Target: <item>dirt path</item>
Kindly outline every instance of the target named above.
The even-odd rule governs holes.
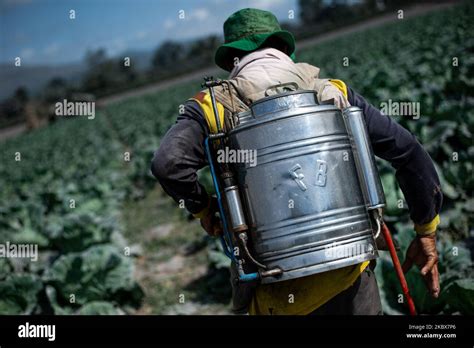
[[[182,210],[177,208],[176,204],[165,194],[161,188],[157,187],[139,201],[132,200],[124,205],[122,212],[122,218],[125,238],[134,245],[138,246],[137,251],[138,257],[135,263],[135,278],[142,286],[145,292],[145,297],[143,305],[135,314],[230,314],[229,302],[231,297],[228,270],[212,268],[212,261],[209,253],[213,242],[205,233],[196,220],[187,221]]]
[[[20,124],[0,129],[0,141],[15,137],[27,131],[26,123],[22,123],[24,124]]]

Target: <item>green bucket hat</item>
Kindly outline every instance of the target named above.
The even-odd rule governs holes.
[[[254,51],[264,44],[266,40],[272,37],[277,37],[287,44],[289,50],[288,53],[293,60],[294,58],[295,44],[295,40],[292,34],[286,30],[282,30],[276,17],[270,12],[257,9],[246,8],[238,11],[231,15],[224,23],[224,33],[225,43],[218,48],[215,55],[215,63],[220,67],[227,71],[225,62],[232,58],[232,52],[238,50],[248,52]]]

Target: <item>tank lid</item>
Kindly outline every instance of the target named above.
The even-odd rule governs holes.
[[[261,99],[255,102],[250,105],[250,110],[238,114],[239,122],[241,124],[248,122],[252,119],[261,117],[268,114],[299,107],[310,106],[314,106],[319,104],[316,96],[316,92],[312,90],[298,90],[270,96]]]

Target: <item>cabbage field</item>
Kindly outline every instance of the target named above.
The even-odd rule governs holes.
[[[144,302],[152,307],[147,313],[168,313],[167,308],[176,302],[181,291],[173,285],[174,278],[158,278],[155,284],[139,281],[137,275],[143,265],[153,268],[153,258],[145,256],[162,248],[179,252],[183,247],[205,251],[190,267],[208,269],[208,275],[226,266],[227,262],[192,220],[161,193],[149,171],[150,162],[162,136],[177,117],[179,105],[199,90],[200,80],[156,93],[119,102],[101,109],[93,120],[82,118],[61,120],[48,127],[2,143],[0,153],[0,243],[35,244],[39,246],[39,258],[36,262],[19,258],[0,258],[0,314],[52,313],[57,314],[96,314],[139,313]],[[314,64],[321,68],[321,76],[342,79],[377,107],[388,100],[420,102],[421,115],[418,120],[399,116],[398,121],[413,132],[435,160],[445,196],[439,233],[441,296],[437,301],[428,298],[422,280],[413,269],[407,276],[419,311],[423,313],[474,314],[473,223],[473,191],[474,70],[474,5],[466,3],[448,9],[335,39],[297,53],[298,60]],[[388,203],[386,217],[403,251],[414,234],[403,199],[390,166],[380,161],[379,167]],[[385,312],[390,314],[407,313],[405,307],[398,302],[399,286],[387,255],[382,255],[376,268]],[[215,300],[230,301],[227,281],[211,276],[202,276],[207,283],[198,288],[189,285],[183,292],[195,300],[207,303]],[[151,223],[162,227],[171,218],[181,234],[167,234],[168,241],[151,250],[143,229]],[[158,201],[147,207],[150,195]],[[341,64],[347,58],[350,65]]]

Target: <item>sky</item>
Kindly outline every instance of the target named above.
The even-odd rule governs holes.
[[[158,47],[160,43],[167,39],[186,40],[212,34],[222,35],[222,24],[229,15],[242,8],[251,7],[272,11],[280,21],[289,21],[289,10],[294,12],[294,21],[298,20],[297,0],[0,0],[0,63],[13,63],[16,56],[22,58],[22,64],[35,65],[51,65],[81,61],[88,50],[94,50],[101,47],[105,48],[109,56],[116,56],[128,50],[152,50]]]

